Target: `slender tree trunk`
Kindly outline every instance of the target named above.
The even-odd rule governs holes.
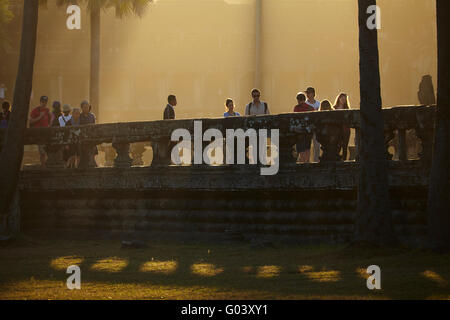
[[[262,21],[262,0],[256,0],[255,5],[255,17],[256,15],[255,22],[255,73],[254,88],[260,88],[261,84],[261,47],[262,49],[261,43]]]
[[[92,112],[97,116],[97,123],[100,116],[99,113],[100,80],[100,22],[101,10],[100,6],[93,6],[90,11],[90,26],[91,38],[90,36],[91,45],[90,60],[91,58],[90,67],[90,102],[92,106]]]
[[[360,108],[361,120],[361,131],[360,166],[360,173],[358,187],[358,216],[356,222],[356,242],[367,242],[371,244],[383,246],[393,242],[394,237],[389,200],[388,180],[387,161],[385,157],[384,142],[384,123],[381,110],[382,106],[380,84],[379,59],[377,29],[371,30],[367,27],[367,8],[372,5],[376,5],[376,0],[359,0],[359,36],[360,58],[360,84],[361,104]]]
[[[448,31],[450,27],[450,21],[447,16],[450,11],[450,1],[446,0],[436,0],[437,5],[436,9],[437,15],[438,60],[438,82],[437,109],[433,156],[428,201],[429,232],[431,245],[436,250],[450,252],[450,198],[448,193],[450,190],[450,144],[449,140],[450,136],[450,70],[448,65],[450,61],[450,40],[448,35]]]
[[[34,0],[24,0],[22,31],[21,46],[18,70],[15,87],[12,112],[6,133],[5,139],[0,157],[0,175],[2,178],[2,186],[0,189],[0,222],[3,232],[10,233],[6,224],[6,216],[17,189],[20,169],[23,156],[24,140],[24,136],[27,123],[28,113],[32,88],[32,83],[37,33],[38,13],[38,1]]]

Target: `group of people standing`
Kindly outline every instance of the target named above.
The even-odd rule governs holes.
[[[293,112],[301,112],[324,111],[341,110],[350,109],[350,104],[348,95],[344,93],[340,93],[337,97],[333,106],[329,100],[324,100],[321,102],[315,99],[316,93],[314,87],[308,87],[305,92],[299,92],[296,97],[297,103],[294,107]],[[320,153],[320,145],[315,134],[305,134],[300,137],[296,147],[298,157],[297,161],[303,163],[310,162],[310,156],[311,142],[313,145],[313,149],[314,153],[313,162],[318,162]],[[261,101],[261,91],[258,89],[251,90],[252,100],[245,108],[245,116],[262,115],[270,115],[270,111],[267,102]],[[339,139],[339,147],[342,154],[342,160],[347,160],[347,152],[350,136],[350,128],[343,125]],[[170,95],[168,98],[168,103],[164,111],[163,119],[175,119],[175,110],[174,108],[177,104],[176,96]],[[231,117],[238,117],[242,115],[235,110],[235,105],[232,99],[228,98],[225,103],[226,111],[223,116],[226,118]]]
[[[31,111],[29,119],[30,128],[58,127],[76,126],[90,124],[95,124],[96,120],[95,115],[91,111],[91,105],[87,100],[81,102],[80,108],[72,108],[69,104],[64,104],[61,109],[61,103],[58,101],[53,101],[51,112],[47,106],[48,102],[48,97],[43,95],[40,99],[40,104]],[[80,157],[80,145],[69,145],[64,147],[63,157],[67,167],[78,168]],[[38,145],[41,165],[44,168],[47,160],[47,147],[44,145]]]

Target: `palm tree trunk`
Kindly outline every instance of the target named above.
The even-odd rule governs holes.
[[[0,189],[0,227],[4,233],[16,232],[19,230],[9,230],[7,222],[7,212],[11,205],[15,193],[17,189],[21,164],[23,156],[24,138],[28,115],[32,85],[36,43],[38,18],[38,1],[34,0],[24,0],[21,46],[18,70],[15,87],[12,112],[6,133],[5,139],[0,157],[0,177],[2,177],[2,186]]]
[[[359,0],[359,37],[360,59],[360,84],[361,104],[360,108],[361,122],[360,170],[358,188],[358,216],[356,220],[355,237],[357,242],[365,242],[380,246],[392,243],[394,239],[389,200],[388,179],[387,162],[384,149],[384,124],[381,110],[382,106],[380,84],[379,59],[377,29],[371,30],[367,27],[367,8],[372,5],[376,5],[376,0]]]
[[[261,47],[262,49],[261,43],[262,21],[262,0],[256,0],[255,5],[255,71],[254,88],[260,88],[261,84]]]
[[[99,115],[99,107],[100,85],[100,13],[101,9],[100,6],[92,6],[90,13],[90,30],[91,34],[90,41],[91,39],[90,57],[91,61],[90,68],[90,102],[92,106],[92,111],[96,115],[98,123]]]
[[[450,136],[450,94],[449,90],[450,80],[450,71],[448,66],[450,55],[450,41],[447,30],[450,26],[450,22],[447,16],[450,9],[450,2],[447,0],[436,0],[437,24],[438,52],[438,84],[437,107],[433,156],[428,201],[428,218],[430,241],[433,248],[440,251],[450,251],[450,202],[448,192],[450,189],[450,170],[449,166],[450,146],[449,140]]]

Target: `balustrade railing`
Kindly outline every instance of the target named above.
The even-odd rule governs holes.
[[[235,117],[233,118],[169,120],[91,125],[61,128],[28,128],[25,137],[25,145],[45,145],[48,155],[47,168],[64,168],[63,151],[64,145],[80,145],[80,168],[90,168],[96,166],[94,159],[95,146],[102,145],[99,150],[105,152],[106,165],[121,168],[144,165],[142,158],[146,144],[153,149],[153,157],[152,166],[165,166],[170,165],[171,146],[170,139],[173,131],[180,128],[187,129],[194,138],[194,121],[202,121],[203,132],[209,129],[219,129],[225,138],[227,129],[256,129],[279,129],[279,147],[280,165],[295,164],[296,160],[292,149],[301,135],[315,133],[321,148],[320,162],[341,161],[338,136],[344,125],[355,130],[355,145],[356,149],[355,160],[358,161],[358,146],[360,142],[360,110],[340,110],[302,113],[290,113],[267,116]],[[382,110],[385,124],[385,147],[387,159],[392,160],[394,155],[389,152],[390,147],[394,147],[399,161],[408,161],[408,132],[413,132],[422,146],[417,158],[429,164],[431,158],[435,110],[435,106],[399,106]],[[0,129],[0,143],[4,141],[5,129]],[[112,144],[112,149],[105,146],[105,143]]]

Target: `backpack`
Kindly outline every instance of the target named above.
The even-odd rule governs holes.
[[[268,106],[266,102],[262,102],[264,103],[264,109],[265,107],[264,111],[264,114],[267,115]],[[251,101],[248,105],[249,111],[249,114],[252,106],[252,102]]]
[[[67,122],[63,116],[62,118],[64,122],[66,127],[69,126],[73,125],[72,124],[72,118],[70,118]]]

